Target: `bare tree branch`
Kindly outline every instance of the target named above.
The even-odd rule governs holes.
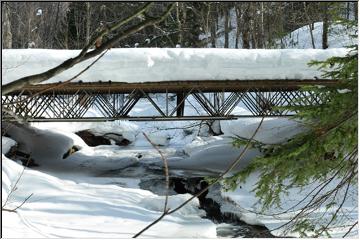
[[[96,56],[100,54],[107,49],[111,48],[115,43],[127,37],[132,34],[137,32],[147,27],[158,23],[163,21],[170,13],[175,5],[175,3],[171,3],[168,7],[164,13],[160,16],[156,18],[151,18],[143,21],[136,25],[129,28],[103,43],[101,46],[89,52],[86,51],[91,47],[89,44],[84,47],[80,54],[73,58],[68,59],[61,64],[49,70],[42,73],[28,76],[21,78],[3,86],[2,87],[2,94],[5,95],[15,90],[23,87],[30,84],[37,84],[57,75],[79,63]],[[119,22],[115,24],[107,30],[102,31],[102,32],[93,38],[99,39],[98,38],[108,33],[117,29],[125,23],[129,22],[130,20],[139,15],[143,13],[152,5],[148,3],[134,14],[128,18]]]
[[[6,198],[4,203],[1,208],[2,210],[10,212],[16,212],[16,210],[23,206],[33,195],[33,193],[28,196],[21,204],[13,209],[10,209],[6,208],[6,206],[9,200],[13,193],[17,190],[17,186],[24,173],[27,166],[29,165],[30,161],[30,157],[29,157],[26,164],[23,169],[19,176],[18,177],[15,183],[10,190],[10,192]]]
[[[143,133],[143,134],[147,141],[157,150],[161,157],[163,161],[164,165],[164,172],[166,180],[166,192],[164,205],[163,214],[157,219],[151,223],[139,232],[133,236],[133,238],[137,238],[139,236],[148,229],[150,228],[158,222],[162,220],[161,219],[167,215],[170,209],[167,208],[168,203],[169,191],[169,176],[168,165],[167,160],[160,150],[157,145],[154,144],[144,132]]]
[[[163,154],[160,150],[157,145],[154,144],[144,132],[143,133],[143,134],[147,141],[157,150],[161,157],[163,161],[164,166],[164,170],[166,185],[166,193],[164,207],[164,212],[166,212],[168,211],[167,206],[168,202],[169,186],[169,175],[168,164],[167,160]]]
[[[94,61],[81,71],[77,74],[71,78],[58,84],[51,86],[41,91],[31,95],[24,99],[18,101],[7,103],[3,103],[3,106],[12,105],[20,103],[28,100],[32,98],[48,91],[65,85],[69,83],[73,80],[77,78],[89,69],[98,61],[107,53],[108,49],[107,49]]]
[[[358,221],[356,221],[349,229],[343,236],[344,239],[352,230],[358,223]]]

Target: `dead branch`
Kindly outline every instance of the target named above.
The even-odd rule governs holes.
[[[79,63],[94,57],[100,54],[107,49],[111,48],[115,43],[149,26],[162,22],[170,13],[175,5],[175,3],[171,3],[163,14],[159,17],[146,19],[142,21],[138,24],[129,28],[103,43],[102,45],[89,52],[90,44],[86,45],[82,50],[79,55],[73,58],[68,59],[61,64],[47,71],[37,74],[24,77],[16,80],[6,85],[2,86],[2,94],[5,95],[15,90],[20,89],[28,85],[40,83],[57,75]],[[142,14],[153,4],[148,3],[130,17],[120,21],[116,23],[109,28],[102,31],[93,38],[96,39],[117,29],[134,18]],[[89,42],[93,43],[93,40]]]

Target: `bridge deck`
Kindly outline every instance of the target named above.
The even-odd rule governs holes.
[[[16,115],[25,118],[29,121],[106,121],[120,119],[139,121],[193,120],[209,120],[232,119],[242,117],[276,116],[280,117],[293,115],[295,113],[277,107],[292,106],[301,106],[321,104],[326,100],[326,96],[309,91],[300,91],[301,87],[309,85],[321,85],[331,86],[335,85],[337,81],[324,79],[318,80],[235,80],[213,81],[209,80],[199,81],[177,81],[134,83],[108,82],[76,83],[65,83],[33,85],[11,93],[2,97],[3,113],[9,120],[11,115]],[[143,116],[138,115],[132,111],[137,104],[142,101],[147,101],[154,109],[156,114]],[[250,114],[242,115],[233,115],[233,110],[239,105],[248,110]],[[96,108],[102,117],[89,117],[87,114],[91,108]],[[197,115],[189,114],[188,108],[196,108]],[[154,92],[165,96],[160,100],[152,95]]]
[[[308,85],[323,85],[330,86],[336,84],[336,81],[327,79],[308,79],[304,80],[208,80],[186,81],[173,81],[151,82],[135,83],[113,82],[110,81],[106,82],[101,81],[97,82],[86,82],[66,83],[62,82],[53,84],[41,84],[28,86],[20,90],[12,92],[8,95],[17,95],[21,92],[24,94],[32,94],[40,92],[48,93],[69,94],[76,94],[80,91],[87,91],[101,93],[117,93],[122,94],[130,93],[135,89],[141,89],[148,93],[174,93],[188,91],[195,88],[201,88],[203,92],[242,92],[251,89],[262,91],[275,91],[284,90],[291,91],[298,90],[300,87]]]

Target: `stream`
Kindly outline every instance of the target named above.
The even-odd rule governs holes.
[[[228,212],[221,212],[221,205],[225,203],[227,204],[231,204],[236,208],[236,204],[222,197],[221,194],[220,184],[215,184],[208,189],[208,190],[198,197],[200,205],[200,209],[203,209],[206,213],[205,218],[209,219],[217,225],[217,236],[225,238],[265,238],[274,237],[266,227],[257,225],[250,225],[241,220],[236,214]],[[109,171],[99,176],[100,177],[116,177],[139,178],[139,172],[141,172],[139,187],[144,190],[148,190],[160,196],[165,196],[166,192],[165,187],[165,177],[162,169],[139,163],[133,166],[122,169]],[[182,194],[188,193],[193,195],[197,193],[208,186],[208,184],[204,179],[205,176],[214,176],[214,173],[188,170],[169,170],[170,184],[169,195]]]

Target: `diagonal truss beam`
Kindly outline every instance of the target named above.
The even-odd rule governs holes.
[[[103,117],[99,117],[105,121],[110,119],[114,120],[119,119],[142,120],[147,121],[156,120],[215,119],[231,119],[241,117],[243,115],[233,115],[232,113],[236,106],[240,105],[249,111],[247,117],[251,116],[255,117],[264,116],[289,116],[295,113],[278,107],[297,106],[319,105],[329,101],[327,93],[316,93],[312,91],[303,92],[298,89],[281,88],[277,87],[273,89],[269,88],[265,89],[258,87],[253,87],[232,91],[222,89],[210,91],[206,85],[202,86],[198,85],[181,91],[174,92],[169,89],[161,90],[160,94],[165,95],[163,102],[156,100],[149,94],[155,92],[146,88],[134,88],[131,92],[125,93],[113,92],[110,87],[107,92],[88,89],[78,89],[73,93],[54,91],[37,95],[31,98],[27,96],[33,92],[25,91],[10,95],[2,96],[2,103],[9,109],[18,115],[32,120],[33,121],[60,120],[69,119],[69,121],[84,119],[89,119],[83,116],[92,108],[96,108]],[[147,101],[156,109],[158,115],[144,116],[138,116],[132,110],[139,103],[140,99]],[[189,104],[191,96],[195,101],[198,114],[197,116],[186,114],[183,108],[195,107],[194,104]],[[175,107],[172,102],[170,94],[181,96],[176,102]],[[173,116],[181,110],[181,115]]]

